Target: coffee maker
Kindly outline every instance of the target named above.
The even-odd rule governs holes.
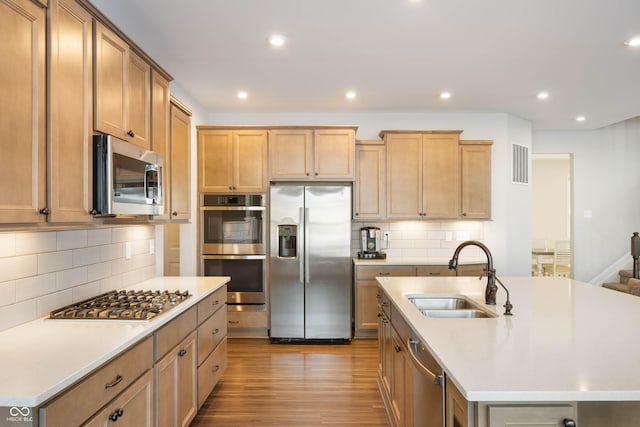
[[[379,227],[363,227],[360,229],[361,237],[361,250],[358,254],[358,258],[365,259],[386,259],[386,254],[381,249],[382,234]]]

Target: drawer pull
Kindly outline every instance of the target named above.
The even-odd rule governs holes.
[[[231,324],[239,324],[240,322],[241,321],[233,320],[229,320],[228,323]]]
[[[218,333],[219,333],[219,329],[217,328],[212,331],[212,335],[214,335]]]
[[[217,372],[220,370],[220,365],[215,365],[212,369],[212,373],[216,373]]]
[[[395,345],[395,351],[399,353],[400,351],[401,353],[401,347],[399,345]]]
[[[124,412],[123,409],[120,408],[116,410],[111,414],[109,415],[108,419],[115,422],[118,418],[122,416]]]
[[[178,356],[183,357],[187,354],[187,350],[185,349],[181,349],[178,354]]]
[[[389,303],[387,302],[382,302],[381,305],[383,307],[388,307],[389,305]]]
[[[123,376],[119,375],[117,375],[113,381],[105,384],[105,389],[113,387],[120,383],[123,379]]]
[[[378,275],[381,276],[389,276],[392,274],[389,272],[379,272]]]
[[[214,302],[213,300],[212,306],[215,306],[219,304],[220,302],[219,300],[215,300]]]

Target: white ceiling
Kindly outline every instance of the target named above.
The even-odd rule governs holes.
[[[176,79],[177,83],[210,112],[322,112],[413,111],[418,110],[504,112],[530,120],[535,129],[592,129],[640,115],[640,48],[625,47],[623,41],[640,33],[640,0],[423,0],[418,3],[402,0],[90,0]],[[284,34],[289,42],[281,49],[270,48],[265,39],[272,33]],[[444,102],[438,97],[443,89],[452,92],[452,98]],[[540,102],[535,95],[542,90],[550,92],[549,99]],[[350,102],[343,94],[352,88],[359,96]],[[250,97],[243,101],[236,98],[237,90],[246,90]],[[579,114],[587,118],[582,124],[574,120]]]

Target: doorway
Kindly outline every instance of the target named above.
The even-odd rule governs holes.
[[[573,156],[569,154],[533,154],[532,159],[532,276],[550,276],[573,277]]]

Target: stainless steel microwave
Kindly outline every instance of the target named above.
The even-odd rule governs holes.
[[[164,212],[163,194],[163,159],[161,155],[110,135],[93,135],[93,202],[95,214],[100,215],[158,215]]]

